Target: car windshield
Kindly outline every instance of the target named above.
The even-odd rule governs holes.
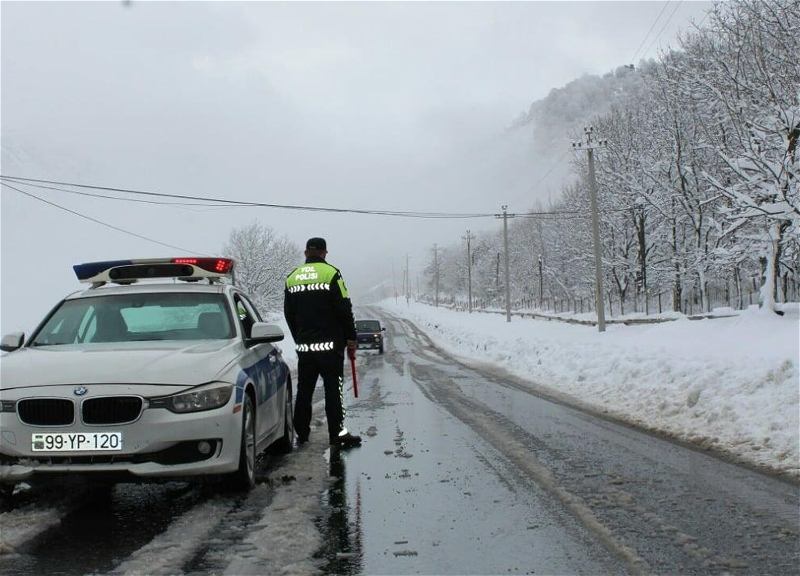
[[[379,321],[371,320],[361,320],[356,322],[356,328],[357,332],[379,332],[381,329]]]
[[[101,295],[64,301],[38,333],[33,341],[34,346],[165,340],[204,340],[227,339],[233,337],[233,329],[225,298],[220,294],[190,293],[171,294],[161,293],[140,293],[121,295]]]

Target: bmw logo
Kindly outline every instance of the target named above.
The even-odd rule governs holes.
[[[76,386],[73,391],[75,395],[80,396],[84,395],[88,392],[88,388],[84,386]]]

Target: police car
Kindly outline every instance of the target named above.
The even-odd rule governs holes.
[[[28,339],[20,332],[2,338],[0,393],[0,486],[7,495],[17,483],[77,475],[125,480],[221,478],[229,487],[246,491],[254,486],[256,455],[268,448],[282,453],[292,450],[293,441],[291,373],[274,343],[285,337],[278,326],[264,323],[249,297],[231,283],[234,261],[222,258],[173,258],[89,263],[73,266],[79,281],[92,284],[87,290],[73,293],[57,304]]]

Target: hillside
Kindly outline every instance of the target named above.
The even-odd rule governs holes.
[[[570,149],[572,141],[582,133],[583,127],[592,123],[593,118],[608,113],[614,105],[625,101],[635,92],[641,88],[643,78],[640,70],[621,65],[614,71],[601,76],[587,74],[568,83],[564,87],[553,88],[547,96],[532,103],[509,127],[509,131],[528,135],[537,177],[531,184],[540,178],[545,179],[536,188],[540,193],[530,195],[530,199],[541,199],[545,204],[549,200],[556,200],[563,185],[575,179],[570,170]],[[540,189],[549,190],[550,194],[542,194]],[[544,178],[545,174],[552,169],[552,173]],[[646,67],[653,66],[647,62]]]

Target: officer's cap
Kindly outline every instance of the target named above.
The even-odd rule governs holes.
[[[320,250],[327,251],[326,240],[323,238],[317,237],[313,237],[308,240],[306,244],[306,250]]]

